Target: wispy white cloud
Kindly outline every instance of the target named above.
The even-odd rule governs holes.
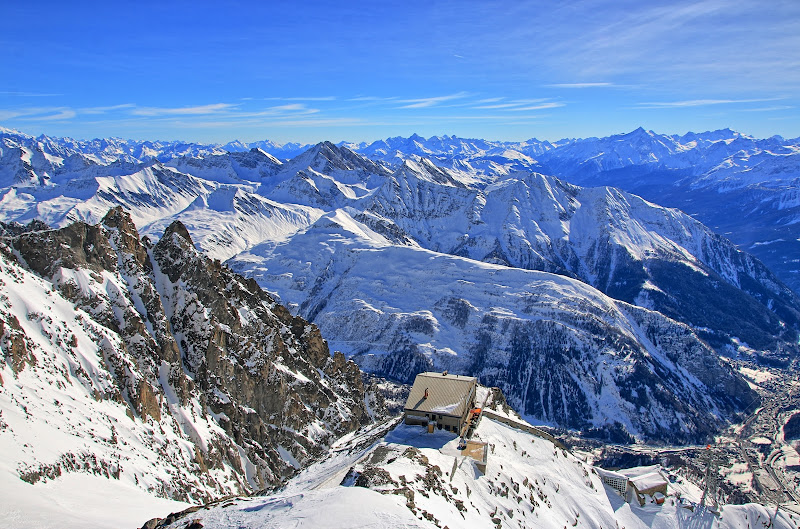
[[[63,95],[64,94],[50,93],[27,92],[21,91],[0,91],[0,96],[15,97],[54,97]]]
[[[245,98],[248,100],[279,101],[334,101],[337,99],[336,96],[310,96],[308,97],[276,97],[254,98]]]
[[[142,116],[158,116],[181,115],[201,115],[217,113],[221,111],[228,110],[236,107],[236,105],[225,103],[217,103],[190,107],[175,107],[171,108],[165,107],[138,107],[133,110],[131,114]]]
[[[473,109],[501,109],[520,106],[523,103],[513,102],[508,103],[501,103],[484,105],[474,106]]]
[[[459,93],[443,96],[424,98],[399,100],[399,102],[408,104],[398,107],[399,108],[405,109],[420,108],[426,108],[431,107],[443,102],[450,101],[467,97],[469,94],[466,92],[459,92]]]
[[[121,104],[108,106],[81,108],[76,111],[80,114],[87,114],[92,115],[103,114],[114,111],[121,110],[131,109],[136,107],[136,105],[132,103],[127,103],[125,104]]]
[[[800,84],[797,49],[800,43],[798,2],[780,1],[770,4],[770,10],[755,1],[703,0],[676,0],[669,2],[643,2],[624,6],[605,0],[583,0],[559,10],[564,17],[558,17],[554,29],[566,34],[546,47],[543,61],[552,68],[552,73],[567,78],[588,79],[595,78],[670,88],[678,90],[704,88],[710,92],[741,90],[796,89]],[[576,89],[584,83],[575,83]]]
[[[38,116],[28,116],[24,118],[27,121],[59,121],[72,119],[77,116],[77,112],[69,108],[62,108],[53,111],[53,112]]]
[[[377,102],[386,101],[395,101],[399,99],[397,96],[388,97],[374,96],[358,96],[347,99],[346,101],[356,102],[361,101],[373,101]]]
[[[585,82],[583,83],[564,83],[550,84],[545,86],[560,88],[584,88],[607,87],[611,87],[616,86],[612,83],[608,82]]]
[[[254,117],[271,116],[292,114],[293,115],[302,115],[315,114],[319,112],[319,109],[307,107],[305,104],[297,103],[288,104],[275,106],[260,110],[248,112],[241,112],[229,113],[233,117],[241,117],[239,118]]]
[[[156,122],[179,124],[184,127],[188,122],[207,123],[206,118],[213,117],[215,123],[224,123],[232,126],[237,123],[242,124],[251,123],[265,123],[275,119],[288,119],[301,118],[320,113],[319,109],[307,107],[304,103],[288,103],[286,104],[251,110],[243,110],[237,105],[206,105],[198,107],[170,109],[159,109],[156,113],[150,108],[143,109],[137,108],[130,112],[131,115]]]
[[[466,115],[448,116],[447,120],[480,121],[506,121],[513,117],[513,119],[518,121],[539,120],[545,116],[541,114],[525,115],[512,115],[507,114],[503,115]]]
[[[0,109],[0,120],[4,121],[17,119],[23,121],[46,121],[50,120],[57,121],[61,121],[73,118],[77,116],[77,112],[69,107],[27,107],[29,108],[9,109]]]
[[[355,126],[374,125],[374,122],[357,118],[300,118],[283,116],[273,119],[233,119],[229,120],[225,119],[220,120],[216,119],[211,121],[203,120],[180,120],[171,122],[171,124],[183,128],[192,129],[215,128],[242,127],[262,127],[266,126],[275,127],[310,127],[333,126]]]
[[[549,102],[540,104],[531,106],[526,106],[504,109],[507,111],[530,111],[555,108],[566,106],[564,102]]]
[[[707,106],[729,104],[742,104],[758,102],[775,101],[784,98],[759,98],[757,99],[700,99],[676,101],[658,102],[644,102],[636,104],[636,108],[645,109],[663,109]]]
[[[471,107],[477,110],[492,110],[515,111],[528,111],[545,109],[550,108],[564,107],[566,103],[550,101],[544,97],[539,99],[521,99],[503,102],[499,102],[494,104],[484,104]],[[503,100],[498,97],[497,101]]]
[[[777,105],[775,106],[756,108],[741,109],[741,111],[748,112],[767,112],[776,111],[789,110],[795,108],[794,106],[782,105]]]
[[[24,113],[17,110],[7,109],[0,109],[0,121],[4,121],[11,120],[24,115]]]
[[[139,107],[131,102],[117,105],[78,108],[62,107],[32,107],[0,109],[0,121],[10,121],[14,120],[31,122],[62,121],[87,116],[107,116],[114,121],[121,122],[131,117],[140,120],[149,120],[154,123],[170,121],[180,117],[201,120],[205,117],[211,116],[230,123],[241,122],[250,119],[280,118],[284,119],[307,116],[321,112],[317,109],[308,107],[303,103],[290,103],[245,111],[239,104],[218,103],[188,107]]]

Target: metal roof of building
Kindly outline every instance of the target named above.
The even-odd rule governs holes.
[[[475,377],[464,376],[434,372],[425,372],[417,375],[405,405],[405,410],[412,410],[424,413],[432,413],[459,417],[464,415],[467,410],[467,401],[472,389],[478,381]],[[428,398],[424,397],[426,388],[428,392]]]
[[[651,490],[668,485],[668,480],[659,472],[658,471],[630,478],[631,483],[632,483],[638,492],[643,493]]]
[[[601,478],[618,479],[623,480],[627,483],[630,478],[626,475],[619,472],[603,469],[599,467],[594,467],[595,471]]]

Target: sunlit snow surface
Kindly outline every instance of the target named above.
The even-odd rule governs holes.
[[[181,528],[196,520],[206,529],[313,527],[340,528],[437,527],[421,513],[428,513],[436,519],[439,527],[464,528],[524,527],[560,529],[564,527],[651,529],[745,529],[758,526],[757,521],[768,523],[774,512],[757,505],[724,506],[721,517],[699,509],[693,512],[678,505],[673,490],[663,507],[650,503],[642,507],[628,504],[612,489],[604,486],[589,464],[543,439],[483,417],[476,431],[476,437],[489,443],[490,451],[486,475],[480,473],[469,458],[460,456],[454,435],[440,431],[428,435],[423,428],[401,424],[367,450],[354,452],[348,456],[333,454],[331,459],[310,467],[289,483],[281,494],[227,501],[190,514],[172,524],[171,528]],[[417,515],[406,505],[407,497],[389,485],[366,488],[340,485],[347,469],[359,469],[376,460],[393,480],[405,479],[416,492],[413,499]],[[436,468],[441,472],[438,482],[444,489],[428,488],[426,497],[414,484],[416,479]],[[772,527],[783,529],[796,526],[781,512]],[[699,499],[698,490],[681,488],[686,505]],[[410,446],[426,459],[407,456]]]
[[[0,526],[12,528],[74,528],[90,526],[100,528],[137,527],[156,514],[184,508],[186,504],[158,498],[145,490],[161,480],[168,482],[174,465],[191,465],[194,448],[174,431],[132,420],[126,413],[127,407],[110,400],[93,400],[93,391],[103,392],[111,386],[95,339],[102,339],[103,329],[85,316],[79,321],[74,307],[51,289],[50,284],[8,263],[0,261],[0,281],[19,288],[5,288],[2,302],[5,318],[15,317],[31,340],[36,363],[15,375],[6,361],[0,364],[0,455]],[[84,472],[64,472],[53,480],[43,476],[34,485],[21,480],[19,474],[62,462],[73,455]],[[77,348],[56,347],[54,341],[68,342],[75,335]]]
[[[136,529],[153,517],[163,517],[170,513],[186,509],[189,504],[154,497],[134,485],[83,474],[65,475],[52,483],[31,485],[20,480],[15,474],[3,468],[0,477],[0,526],[9,529],[85,529],[89,527],[96,529]]]

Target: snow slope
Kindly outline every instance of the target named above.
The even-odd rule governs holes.
[[[84,529],[88,526],[98,529],[134,529],[157,514],[163,517],[170,513],[188,508],[191,504],[157,497],[132,484],[80,474],[65,475],[54,481],[36,487],[17,479],[9,478],[4,474],[0,482],[0,493],[3,499],[0,509],[4,527],[11,529]]]
[[[576,527],[677,528],[747,528],[750,522],[770,521],[771,512],[759,505],[725,506],[720,520],[708,511],[683,509],[672,495],[663,506],[628,504],[612,489],[603,485],[591,465],[545,440],[484,417],[476,430],[476,437],[490,445],[486,475],[456,449],[457,440],[447,433],[426,434],[422,428],[400,425],[374,446],[354,464],[341,484],[327,482],[319,488],[296,487],[291,482],[285,491],[271,496],[236,499],[189,513],[158,527],[182,528],[193,523],[208,529],[303,527],[359,527],[380,529],[389,524],[394,527],[549,528]],[[794,528],[793,523],[783,512],[772,523],[775,528]],[[330,468],[311,466],[303,475],[330,474]],[[687,505],[698,498],[686,498]]]
[[[269,290],[279,292],[283,303],[318,325],[332,347],[357,360],[363,369],[410,382],[417,372],[438,369],[477,375],[484,384],[499,386],[518,410],[546,422],[575,428],[608,427],[619,422],[636,435],[655,438],[700,439],[746,403],[740,397],[751,392],[689,328],[654,312],[616,301],[584,283],[561,275],[511,268],[409,246],[399,246],[355,220],[346,210],[337,210],[283,244],[258,247],[230,262],[234,269],[243,269]]]
[[[580,188],[538,173],[514,173],[483,189],[456,185],[454,180],[433,176],[429,169],[405,165],[364,201],[362,208],[377,217],[370,225],[393,225],[398,239],[404,236],[427,249],[515,267],[548,271],[577,277],[617,299],[658,310],[675,319],[737,337],[757,349],[776,349],[775,337],[783,335],[787,328],[793,329],[778,340],[792,343],[800,325],[800,298],[787,288],[763,265],[692,218],[676,210],[663,208],[613,188]],[[765,322],[761,329],[754,328],[754,321]],[[693,285],[689,292],[684,285]]]

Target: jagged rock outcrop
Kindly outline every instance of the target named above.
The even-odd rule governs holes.
[[[282,460],[272,446],[279,445],[292,452],[298,460],[305,460],[318,453],[317,445],[331,440],[333,435],[351,430],[368,421],[363,402],[363,387],[355,364],[346,362],[340,354],[332,358],[317,328],[298,317],[294,317],[258,287],[254,281],[241,278],[219,263],[203,256],[195,250],[190,236],[183,225],[177,222],[170,226],[151,252],[162,275],[163,294],[172,331],[179,337],[184,362],[215,412],[226,414],[222,425],[236,438],[251,438],[256,446],[264,447],[261,457],[275,467]],[[322,420],[332,430],[319,440],[310,429]],[[354,395],[343,402],[341,391]],[[277,475],[265,482],[276,481]]]
[[[121,407],[127,412],[112,422],[112,437],[93,450],[116,462],[116,479],[129,479],[161,496],[187,500],[272,488],[323,453],[335,438],[370,421],[364,402],[364,389],[358,367],[339,353],[332,356],[317,327],[288,311],[251,281],[197,251],[184,225],[174,222],[157,244],[140,238],[129,214],[119,207],[110,210],[101,224],[76,223],[60,229],[27,232],[5,239],[1,272],[15,279],[4,281],[0,342],[7,377],[33,377],[31,384],[55,385],[79,404],[82,392],[104,406]],[[35,447],[23,454],[9,454],[24,474],[50,475],[42,469],[58,468],[51,478],[76,469],[57,463],[83,457],[66,451],[58,461],[30,459]],[[93,410],[78,407],[79,414],[67,417],[63,430],[74,431],[74,442],[82,447],[81,433],[93,419]],[[23,283],[47,305],[35,312],[16,283]],[[43,421],[63,399],[38,402]],[[138,459],[159,469],[143,475]]]

